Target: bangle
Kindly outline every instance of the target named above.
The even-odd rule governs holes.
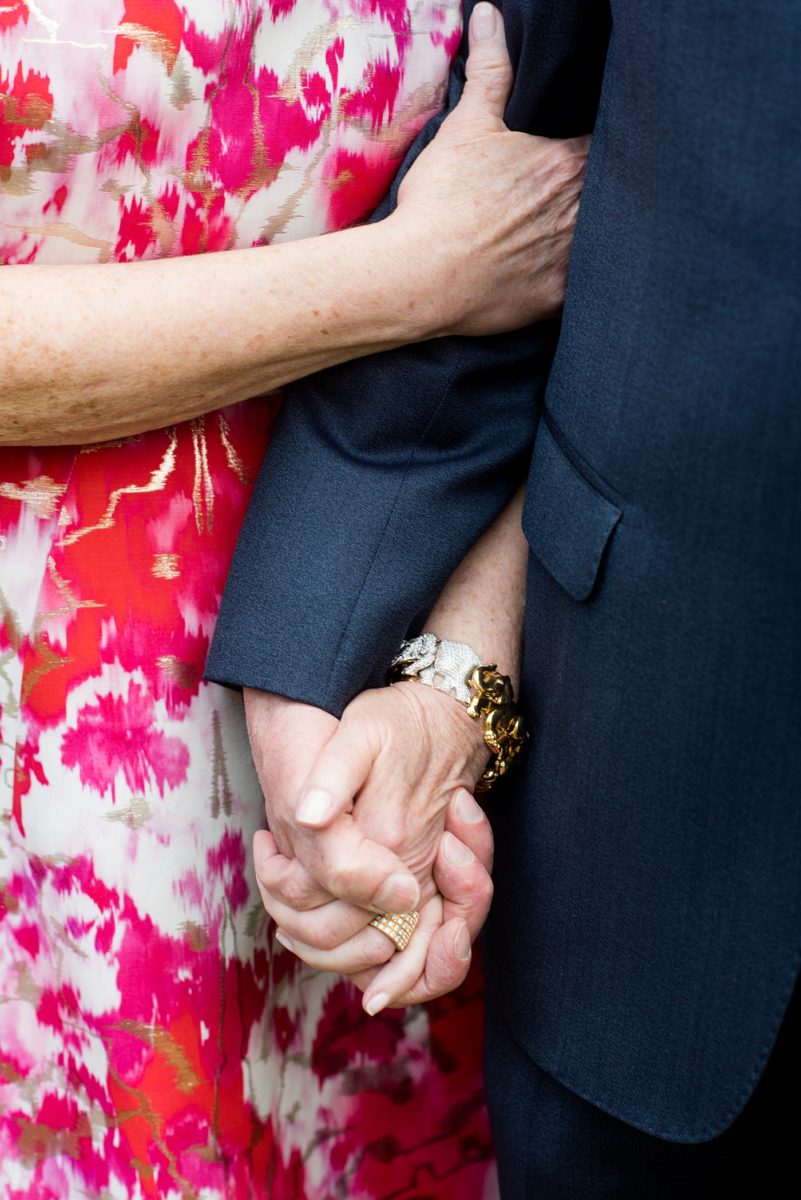
[[[426,633],[404,642],[390,665],[388,679],[390,684],[405,681],[416,681],[444,692],[463,704],[471,717],[481,722],[484,741],[491,753],[490,760],[476,785],[475,792],[486,792],[496,780],[503,776],[523,749],[529,737],[523,717],[515,702],[513,689],[509,677],[498,672],[496,664],[482,665],[476,653],[467,645],[438,639],[434,634]]]

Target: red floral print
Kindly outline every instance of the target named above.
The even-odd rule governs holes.
[[[29,14],[28,8],[24,0],[0,0],[0,28],[4,27],[8,28],[20,21],[27,21]]]
[[[81,1194],[115,1200],[422,1200],[492,1200],[495,1178],[480,1079],[480,982],[477,974],[454,996],[431,1006],[367,1019],[350,984],[309,970],[275,943],[253,876],[249,842],[262,820],[262,800],[248,750],[240,696],[201,680],[230,554],[280,402],[262,397],[176,427],[97,447],[0,450],[0,1175],[3,1200],[60,1200]],[[460,23],[456,0],[268,0],[0,0],[0,264],[108,262],[248,247],[276,238],[309,236],[366,218],[426,117],[439,106]]]

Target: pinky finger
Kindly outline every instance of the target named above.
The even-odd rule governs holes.
[[[411,989],[420,978],[425,968],[430,946],[442,921],[442,899],[437,895],[427,902],[420,911],[420,921],[406,949],[395,953],[386,965],[377,974],[366,989],[363,998],[363,1008],[371,1017],[389,1006],[407,1002],[399,999]]]

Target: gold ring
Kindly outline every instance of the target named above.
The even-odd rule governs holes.
[[[414,910],[406,913],[385,913],[375,916],[369,924],[384,933],[393,943],[399,951],[403,951],[408,945],[419,922],[419,912]]]

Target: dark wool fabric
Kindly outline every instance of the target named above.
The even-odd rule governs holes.
[[[503,6],[517,76],[508,121],[517,128],[559,136],[595,129],[561,329],[553,323],[507,337],[433,342],[338,368],[291,388],[237,551],[209,664],[210,678],[284,693],[336,711],[382,670],[405,631],[417,626],[452,568],[509,497],[531,461],[524,525],[530,548],[523,696],[535,733],[524,771],[494,802],[496,896],[486,936],[491,1015],[549,1078],[640,1130],[682,1143],[708,1140],[733,1124],[764,1070],[797,975],[801,942],[801,306],[801,4],[794,0],[509,0]],[[456,66],[450,103],[460,91]]]

